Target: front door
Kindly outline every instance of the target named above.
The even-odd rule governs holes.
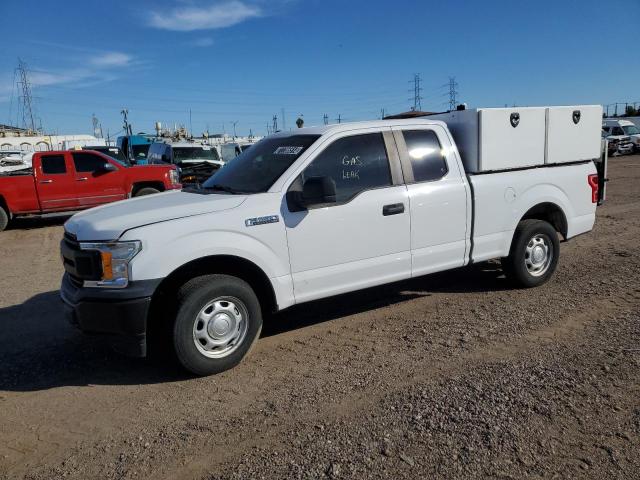
[[[42,211],[55,211],[72,210],[78,207],[77,202],[73,169],[68,160],[68,155],[61,153],[56,154],[41,154],[40,159],[40,164],[35,166],[37,169],[35,177],[37,191],[40,204]]]
[[[72,153],[73,165],[75,172],[75,180],[79,206],[83,208],[111,202],[127,198],[128,192],[125,191],[123,176],[121,170],[126,167],[116,165],[115,161],[111,162],[103,156],[98,154],[89,152],[78,151]],[[106,162],[110,163],[119,169],[116,171],[106,171],[103,167]]]
[[[287,204],[284,213],[296,303],[410,277],[410,231],[407,192],[401,178],[399,162],[390,129],[385,131],[367,129],[341,133],[328,139],[324,147],[309,162],[290,185],[289,190],[299,189],[308,177],[327,176],[336,183],[336,203],[300,211],[292,211]],[[390,164],[389,156],[396,164]]]

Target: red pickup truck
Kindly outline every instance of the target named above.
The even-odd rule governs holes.
[[[150,194],[171,189],[181,188],[178,171],[174,165],[156,165],[129,167],[104,154],[94,151],[80,150],[78,151],[52,151],[35,153],[32,158],[32,168],[0,175],[0,231],[5,229],[10,219],[16,216],[31,215],[80,210],[107,203],[132,197]]]

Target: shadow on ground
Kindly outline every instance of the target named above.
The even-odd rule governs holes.
[[[163,358],[137,359],[122,356],[112,351],[103,338],[83,335],[66,322],[57,290],[36,295],[22,304],[0,309],[0,390],[21,391],[33,391],[69,385],[109,384],[137,385],[178,381],[190,378],[167,354]],[[290,331],[326,322],[349,315],[373,310],[437,292],[476,292],[497,291],[509,288],[496,264],[482,264],[474,266],[333,297],[294,307],[265,319],[263,337],[285,334]]]
[[[19,217],[12,220],[8,225],[7,230],[28,230],[54,226],[61,226],[73,215],[69,213],[62,213],[60,214],[52,214],[51,216],[41,217]]]

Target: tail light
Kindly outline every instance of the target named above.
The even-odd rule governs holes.
[[[598,202],[599,192],[599,188],[598,175],[596,174],[592,174],[588,175],[588,183],[591,188],[592,198],[592,203],[596,203]]]

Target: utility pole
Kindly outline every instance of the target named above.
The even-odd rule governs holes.
[[[278,122],[277,124],[278,119],[277,115],[274,115],[272,120],[273,124],[272,129],[273,133],[277,132],[278,130]]]
[[[449,110],[453,112],[456,108],[457,102],[457,98],[456,98],[458,94],[457,89],[458,85],[454,77],[449,77]]]
[[[189,107],[189,126],[190,124],[189,131],[189,135],[193,138],[192,118],[192,116],[191,107],[190,109]]]
[[[379,118],[384,119],[385,115],[385,108],[382,108],[381,111],[381,117]]]
[[[413,82],[413,89],[408,91],[413,93],[413,104],[412,111],[420,111],[422,107],[421,108],[421,103],[422,97],[419,93],[424,89],[420,85],[421,81],[420,74],[414,74],[414,79],[409,83]]]
[[[338,114],[337,121],[338,124],[342,123],[341,122],[341,114]]]
[[[128,121],[128,109],[124,109],[120,112],[123,116],[124,124],[123,122],[123,127],[125,134],[126,135],[131,136],[132,134],[132,129],[131,125]]]
[[[19,58],[18,59],[17,75],[20,77],[18,83],[22,91],[21,99],[21,103],[23,122],[23,126],[35,133],[36,129],[35,120],[33,110],[33,99],[31,89],[31,85],[28,78],[27,67],[25,63]]]
[[[325,113],[323,117],[323,121],[324,125],[328,125],[328,115]]]
[[[283,108],[281,108],[281,112],[282,128],[283,131],[286,131],[286,126],[285,113],[285,109]]]
[[[236,131],[236,126],[238,122],[239,121],[233,121],[231,122],[233,126],[234,140],[237,136]]]

